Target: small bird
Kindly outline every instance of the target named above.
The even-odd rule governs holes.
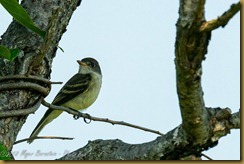
[[[79,65],[79,70],[77,74],[76,74],[69,80],[67,82],[61,89],[54,99],[52,103],[53,105],[62,106],[76,110],[80,111],[84,110],[94,103],[97,98],[100,91],[101,86],[102,82],[102,75],[101,70],[99,64],[95,59],[89,57],[81,60],[77,60],[77,61]],[[52,121],[58,117],[63,111],[59,110],[54,110],[49,108],[44,115],[33,131],[30,137],[36,137],[45,126]],[[28,139],[28,143],[33,143],[33,139],[29,140]]]

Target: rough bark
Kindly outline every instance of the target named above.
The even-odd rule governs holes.
[[[9,48],[18,48],[22,50],[22,55],[18,56],[13,63],[4,59],[0,58],[0,77],[5,77],[5,76],[22,74],[29,75],[33,75],[49,79],[50,77],[52,60],[55,56],[57,48],[54,44],[58,44],[62,36],[65,31],[69,21],[80,0],[65,1],[59,0],[40,0],[36,1],[30,0],[23,0],[22,5],[26,10],[38,27],[48,32],[48,37],[47,41],[52,41],[52,44],[44,42],[42,38],[27,29],[15,21],[10,24],[6,32],[2,36],[0,43],[1,44]],[[34,105],[42,94],[32,90],[19,89],[17,90],[0,91],[0,111],[1,113],[9,111],[28,108]],[[3,143],[10,152],[14,142],[18,133],[25,122],[28,115],[24,116],[20,116],[1,118],[0,121],[0,143]],[[10,83],[14,81],[11,80],[3,83]]]
[[[202,85],[201,87],[202,67],[202,63],[206,57],[208,45],[211,37],[211,29],[213,30],[220,26],[224,27],[227,23],[240,9],[240,3],[234,4],[231,7],[231,8],[220,17],[217,19],[222,21],[215,21],[215,25],[212,20],[209,24],[205,19],[204,14],[204,10],[205,0],[200,0],[196,1],[192,0],[180,0],[179,18],[176,25],[177,27],[177,35],[175,45],[175,62],[176,68],[177,86],[177,90],[183,123],[182,124],[188,135],[190,135],[195,145],[202,145],[208,142],[211,137],[212,133],[212,128],[210,122],[209,123],[210,118],[208,114],[204,103]],[[204,27],[209,30],[203,30],[202,27]]]
[[[202,62],[205,58],[205,54],[207,53],[207,49],[211,34],[211,32],[200,32],[199,30],[203,22],[205,22],[204,13],[204,0],[199,0],[197,3],[191,0],[182,0],[180,4],[179,14],[180,14],[177,24],[177,34],[175,46],[175,61],[177,77],[177,89],[183,123],[184,129],[192,136],[192,140],[197,144],[204,144],[209,138],[211,134],[210,125],[208,119],[209,119],[206,111],[203,96],[203,92],[201,84]]]
[[[240,128],[240,112],[232,114],[229,108],[206,108],[204,102],[203,95],[203,91],[201,86],[202,62],[205,58],[212,30],[222,25],[217,21],[217,26],[207,22],[204,17],[204,0],[180,0],[179,17],[177,24],[177,35],[175,45],[175,59],[177,82],[177,89],[182,117],[182,124],[177,127],[166,134],[157,138],[151,142],[140,144],[129,144],[125,143],[120,140],[100,140],[90,141],[86,146],[64,156],[59,160],[152,160],[175,159],[189,160],[190,159],[200,159],[201,152],[215,146],[220,138],[228,134],[232,128]],[[23,0],[22,4],[34,21],[36,25],[48,33],[48,39],[44,41],[38,36],[14,21],[10,25],[6,32],[2,37],[0,43],[10,48],[18,48],[22,50],[22,55],[18,56],[13,63],[0,58],[0,77],[21,74],[38,76],[50,79],[51,67],[52,61],[55,56],[57,48],[54,44],[58,44],[74,11],[81,0],[66,1],[58,0],[41,0],[37,1],[29,0]],[[25,122],[28,115],[11,117],[1,113],[21,109],[29,109],[35,105],[42,93],[29,89],[17,89],[15,90],[4,90],[0,92],[0,109],[1,115],[8,116],[0,118],[0,143],[2,143],[11,151],[14,142],[18,133]],[[233,8],[235,9],[231,16],[224,21],[225,25],[231,17],[240,9],[240,5],[236,4]],[[10,80],[4,83],[11,83],[19,80]],[[42,86],[48,88],[44,83]],[[207,27],[209,23],[212,27]]]
[[[89,141],[87,145],[77,150],[66,155],[58,160],[178,160],[180,159],[185,160],[189,160],[189,157],[197,157],[193,159],[199,160],[201,156],[202,151],[207,150],[212,147],[217,145],[219,138],[224,136],[230,133],[230,129],[240,128],[240,116],[239,112],[230,115],[230,109],[208,108],[207,112],[210,118],[209,122],[212,126],[212,136],[210,140],[206,143],[200,146],[195,144],[194,142],[181,125],[180,125],[166,134],[162,136],[158,137],[153,141],[141,144],[129,144],[125,143],[118,139],[114,140],[101,140]]]

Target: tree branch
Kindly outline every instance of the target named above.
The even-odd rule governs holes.
[[[222,108],[224,109],[218,108],[206,108],[210,116],[211,120],[213,136],[211,138],[212,141],[216,141],[221,137],[227,135],[225,134],[229,134],[231,129],[239,129],[240,127],[240,111],[235,113],[231,114],[231,109],[229,108]]]
[[[24,142],[29,140],[38,139],[53,139],[68,140],[73,140],[74,138],[67,137],[63,137],[51,136],[34,136],[36,137],[32,137],[19,140],[15,142],[14,143],[14,144],[18,144],[22,142]]]
[[[220,27],[220,26],[225,27],[225,26],[234,15],[239,11],[240,11],[241,5],[239,1],[238,3],[234,4],[231,5],[230,9],[223,13],[221,16],[216,19],[211,20],[204,23],[203,24],[200,28],[200,31],[203,32],[208,32],[216,29]]]
[[[183,125],[182,125],[188,133],[192,138],[192,142],[197,145],[206,143],[211,134],[208,114],[206,111],[204,102],[202,86],[201,87],[202,67],[202,62],[205,58],[209,41],[211,34],[207,32],[205,33],[200,33],[198,30],[204,18],[204,0],[199,1],[187,0],[181,0],[180,2],[179,17],[177,23],[177,33],[175,45],[175,59],[176,71],[177,91],[181,113]]]
[[[161,132],[147,128],[139,126],[122,121],[119,121],[111,120],[107,118],[102,118],[90,116],[89,114],[79,112],[79,111],[68,108],[61,106],[57,106],[49,103],[44,100],[43,99],[42,104],[45,106],[54,110],[59,110],[66,111],[68,113],[73,115],[77,117],[83,117],[85,119],[89,119],[95,121],[105,122],[110,123],[113,125],[122,125],[138,129],[153,133],[160,135],[164,135]]]
[[[206,155],[202,153],[201,155],[206,158],[210,160],[214,160],[213,159]]]
[[[241,125],[240,118],[240,109],[239,112],[237,112],[231,115],[230,120],[230,125],[232,125],[232,128],[235,129],[240,129],[240,123]]]
[[[180,135],[179,131],[182,131],[182,128],[178,127],[165,135],[157,138],[156,140],[147,143],[139,144],[129,144],[125,143],[118,139],[114,140],[100,140],[89,141],[87,145],[75,151],[70,153],[59,159],[60,160],[159,160],[163,157],[166,157],[167,152],[171,152],[174,148],[174,144],[179,143],[187,144],[187,141],[180,137],[178,138],[178,134]]]
[[[89,141],[88,144],[81,148],[62,157],[57,160],[162,160],[166,159],[169,160],[173,160],[184,159],[184,157],[194,156],[197,157],[203,156],[202,152],[208,149],[217,145],[218,140],[209,140],[205,144],[201,145],[194,145],[192,142],[191,136],[189,136],[182,126],[184,125],[180,125],[166,134],[158,137],[153,141],[141,144],[129,144],[125,143],[118,139],[114,140],[100,140]],[[211,112],[209,121],[212,122],[214,128],[218,123],[229,122],[222,125],[232,124],[231,123],[227,116],[215,122],[211,121],[219,117],[219,110],[213,110],[214,108],[208,108],[207,111]],[[222,132],[219,138],[229,134],[230,126],[224,126],[223,128],[229,129]],[[215,134],[219,133],[223,129],[219,129],[219,131],[212,129]],[[228,117],[234,117],[235,113]],[[224,111],[225,109],[221,110]]]

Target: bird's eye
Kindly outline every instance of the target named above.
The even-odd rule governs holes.
[[[90,62],[86,63],[92,68],[96,67],[95,66],[95,64]]]

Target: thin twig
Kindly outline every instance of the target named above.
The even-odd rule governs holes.
[[[52,82],[49,80],[45,78],[39,76],[27,75],[10,75],[8,76],[0,77],[0,81],[13,80],[22,80],[20,79],[25,80],[36,80],[44,83],[51,84],[55,83],[56,84],[62,84],[62,82]]]
[[[107,118],[101,118],[90,116],[90,115],[85,113],[81,113],[78,111],[68,108],[61,106],[57,106],[49,103],[44,100],[43,99],[42,104],[45,106],[50,108],[54,110],[59,110],[66,111],[66,112],[75,116],[80,117],[86,118],[94,121],[98,121],[111,123],[113,125],[122,125],[135,128],[138,129],[139,129],[149,132],[154,133],[160,135],[165,135],[160,132],[155,130],[154,130],[139,126],[135,125],[122,121],[117,121],[111,120]]]
[[[15,142],[14,143],[14,144],[18,144],[22,142],[29,141],[27,140],[40,139],[53,139],[68,140],[73,140],[74,138],[67,137],[63,137],[51,136],[35,136],[37,137],[32,137],[19,140]]]
[[[111,123],[113,125],[117,125],[115,124],[120,125],[122,125],[135,128],[138,129],[144,130],[145,131],[154,133],[159,135],[163,135],[161,132],[147,128],[143,127],[128,123],[123,121],[119,121],[111,120],[107,118],[104,118],[92,117],[93,116],[89,117],[88,118],[94,121],[98,121]]]
[[[43,98],[41,97],[39,97],[38,101],[33,106],[29,108],[23,109],[12,110],[6,111],[0,111],[0,118],[9,117],[20,116],[27,115],[31,113],[33,113],[38,109],[41,104],[41,102]]]
[[[211,20],[206,22],[200,27],[200,31],[203,32],[208,32],[213,30],[216,29],[221,26],[224,27],[235,14],[240,10],[241,6],[240,2],[239,2],[235,4],[232,4],[230,8],[230,9],[225,12],[219,17],[216,19]]]
[[[50,84],[62,84],[64,82],[54,82],[50,81]]]
[[[28,82],[16,82],[16,83],[0,84],[0,91],[9,90],[21,89],[25,89],[34,90],[40,93],[45,97],[48,95],[50,90],[48,89],[50,88],[46,88],[34,83]]]
[[[201,155],[210,160],[214,160],[213,159],[206,155],[202,153],[201,154]]]

